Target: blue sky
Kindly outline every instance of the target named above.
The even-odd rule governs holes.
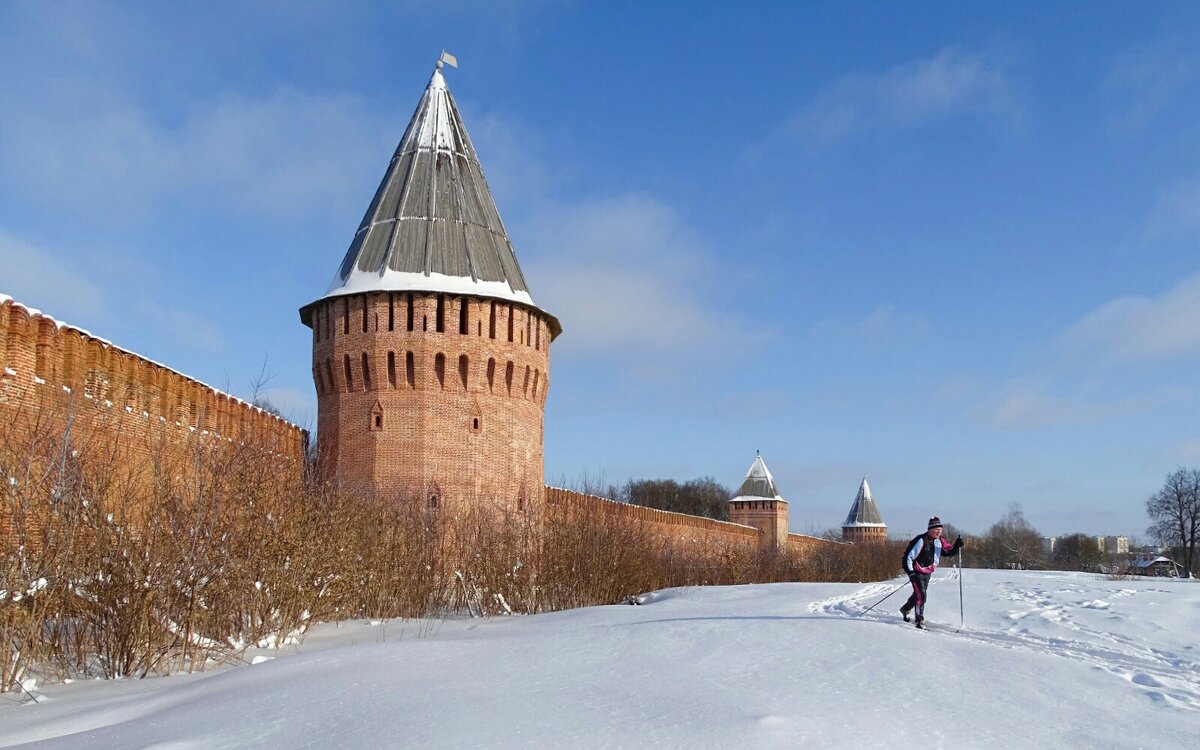
[[[893,532],[916,531],[930,514],[981,533],[1015,502],[1041,532],[1144,535],[1144,500],[1177,465],[1200,466],[1200,7],[1194,3],[762,4],[736,9],[718,3],[409,3],[68,3],[0,3],[0,292],[206,382],[244,396],[266,361],[270,399],[305,426],[315,422],[309,334],[296,310],[324,293],[443,47],[458,55],[461,69],[447,73],[537,303],[560,318],[565,330],[552,349],[552,383],[546,417],[546,480],[711,477],[735,487],[760,449],[790,504],[793,531],[818,531],[840,525],[864,473]]]

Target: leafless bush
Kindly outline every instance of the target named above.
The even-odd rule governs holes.
[[[561,516],[539,502],[525,502],[519,511],[469,499],[435,511],[426,508],[419,495],[382,496],[350,492],[313,481],[299,462],[200,431],[181,441],[174,425],[150,439],[76,417],[69,401],[63,408],[5,412],[0,427],[0,691],[18,689],[26,677],[133,676],[195,670],[236,659],[248,647],[278,646],[302,635],[312,623],[353,618],[436,617],[455,611],[477,616],[541,612],[618,602],[627,596],[666,587],[781,581],[864,581],[892,576],[900,553],[893,545],[856,546],[816,542],[796,551],[718,540],[685,530],[667,531],[636,514],[596,512]]]

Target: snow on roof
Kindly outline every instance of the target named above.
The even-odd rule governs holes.
[[[70,329],[91,340],[95,341],[103,346],[145,361],[152,365],[177,375],[185,380],[190,381],[217,394],[225,396],[233,401],[251,408],[292,427],[300,427],[288,420],[240,398],[216,388],[145,356],[119,346],[82,328],[61,321],[41,311],[18,302],[8,295],[0,293],[0,306],[10,302],[12,307],[22,309],[31,317],[38,317],[53,323],[58,329]]]
[[[783,500],[777,490],[773,477],[759,454],[757,455],[735,497],[730,501],[747,501],[765,499]]]
[[[1148,567],[1155,564],[1163,562],[1176,566],[1182,567],[1180,564],[1162,555],[1152,558],[1139,558],[1134,560],[1132,564],[1137,567]]]
[[[441,71],[436,68],[343,259],[322,299],[371,291],[419,291],[474,295],[502,300],[536,308],[473,146]],[[301,320],[310,327],[313,302],[301,308]],[[552,338],[562,331],[556,318],[541,311],[549,320]]]
[[[842,528],[887,528],[873,498],[866,476],[864,476],[855,499],[844,523]]]

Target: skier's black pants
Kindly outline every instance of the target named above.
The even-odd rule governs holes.
[[[930,574],[924,574],[916,572],[909,577],[912,584],[913,592],[902,608],[905,612],[910,611],[914,611],[918,620],[924,620],[923,612],[926,599],[926,594],[930,578]]]

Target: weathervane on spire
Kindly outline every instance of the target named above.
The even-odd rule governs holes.
[[[452,67],[457,68],[458,66],[456,57],[452,54],[447,52],[443,49],[439,58],[436,64],[436,69],[440,72],[443,68],[444,64],[448,64]]]

